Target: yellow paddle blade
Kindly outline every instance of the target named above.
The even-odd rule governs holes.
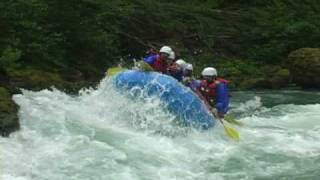
[[[224,120],[228,122],[229,123],[234,124],[239,126],[243,126],[244,124],[241,122],[237,120],[232,116],[228,115],[227,114],[224,118]]]
[[[154,71],[154,69],[147,63],[143,61],[138,61],[136,64],[136,65],[139,70],[147,72]]]
[[[240,141],[240,136],[238,132],[234,129],[230,127],[228,127],[225,125],[224,124],[224,128],[227,135],[231,138],[238,141],[239,139]]]
[[[122,71],[123,71],[127,70],[125,68],[117,67],[111,67],[113,68],[109,68],[106,73],[107,76],[112,76]]]

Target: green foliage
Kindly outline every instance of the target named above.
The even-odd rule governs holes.
[[[224,59],[218,63],[216,67],[219,69],[219,73],[221,76],[230,77],[250,76],[256,76],[254,77],[260,76],[262,75],[260,69],[257,65],[252,62],[247,61],[238,59]]]
[[[15,65],[16,61],[20,59],[21,55],[21,51],[19,49],[15,49],[11,47],[6,47],[8,48],[4,49],[0,56],[0,68],[4,68],[11,67],[11,68]]]
[[[320,80],[318,77],[320,73],[320,48],[303,48],[297,50],[290,53],[287,62],[289,65],[290,72],[292,75],[293,80],[299,85],[306,88],[319,88],[320,86]]]
[[[284,0],[260,1],[230,0],[179,0],[175,1],[163,0],[159,1],[149,0],[114,0],[110,1],[96,0],[68,0],[9,0],[0,2],[0,38],[1,66],[33,67],[49,71],[56,71],[72,69],[82,70],[84,77],[91,77],[90,72],[97,74],[103,74],[106,68],[114,65],[121,59],[140,58],[145,55],[145,50],[151,47],[158,48],[162,45],[167,44],[173,46],[179,56],[195,64],[197,73],[205,66],[220,66],[222,74],[240,75],[259,74],[255,68],[257,65],[272,64],[280,64],[290,51],[303,47],[320,47],[320,29],[320,4],[315,0],[288,1]],[[238,59],[245,59],[250,61],[242,61]]]
[[[255,24],[248,28],[248,31],[243,34],[247,41],[243,47],[249,50],[243,53],[246,57],[257,61],[261,61],[268,63],[276,63],[287,56],[290,51],[303,47],[316,47],[320,45],[320,41],[315,41],[319,38],[320,28],[319,30],[320,22],[315,19],[320,18],[319,10],[320,6],[315,0],[292,1],[274,0],[267,7],[248,7],[250,14],[246,14],[247,18],[252,20]]]

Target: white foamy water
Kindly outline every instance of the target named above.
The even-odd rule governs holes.
[[[140,101],[127,97],[115,91],[109,79],[104,79],[98,88],[81,91],[78,96],[71,96],[58,90],[44,90],[37,92],[25,91],[20,95],[15,95],[14,100],[20,107],[19,115],[21,123],[21,131],[12,134],[9,138],[0,138],[0,179],[10,180],[77,179],[93,179],[122,180],[135,179],[139,180],[160,179],[166,180],[175,179],[188,180],[227,179],[317,179],[320,175],[320,103],[313,102],[306,104],[294,103],[302,98],[319,99],[319,93],[293,92],[268,92],[258,93],[250,92],[234,94],[233,99],[232,110],[246,126],[242,127],[232,126],[237,129],[241,136],[241,142],[235,142],[228,139],[224,133],[223,129],[219,124],[212,130],[201,132],[187,128],[179,127],[173,123],[176,119],[165,110],[157,99],[147,99]],[[264,105],[264,100],[275,99],[272,105]],[[281,97],[280,104],[275,101]],[[290,102],[284,102],[287,96]]]

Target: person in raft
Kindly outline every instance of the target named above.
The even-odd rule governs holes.
[[[179,81],[180,82],[182,82],[184,73],[184,69],[185,69],[187,63],[184,60],[180,59],[171,64],[168,68],[168,75],[172,76],[173,77]]]
[[[159,54],[152,54],[144,59],[144,62],[148,63],[155,71],[172,76],[173,77],[179,81],[183,80],[182,79],[183,74],[183,70],[175,63],[174,62],[175,58],[175,54],[173,50],[168,46],[164,46],[160,49]]]
[[[202,79],[200,83],[199,90],[201,94],[204,98],[206,102],[205,103],[212,109],[210,109],[214,114],[217,118],[223,118],[224,116],[227,112],[229,108],[229,96],[228,81],[224,79],[216,77],[218,76],[217,71],[215,68],[211,67],[206,67],[208,68],[204,68],[201,74],[203,79]]]
[[[189,63],[186,63],[186,65],[184,69],[184,74],[182,83],[186,86],[188,87],[197,94],[200,95],[202,95],[199,93],[200,81],[200,80],[195,79],[195,77],[193,75],[193,65]]]
[[[163,46],[157,54],[152,54],[144,59],[144,61],[150,65],[155,71],[165,74],[167,73],[167,71],[169,64],[169,56],[172,51],[172,49],[168,46]]]

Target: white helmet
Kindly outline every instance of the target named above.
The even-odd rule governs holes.
[[[175,63],[179,65],[180,67],[184,69],[185,67],[186,69],[187,63],[182,59],[178,59]]]
[[[203,76],[217,76],[217,72],[215,68],[211,67],[206,67],[208,68],[204,68],[201,74]]]
[[[171,47],[167,46],[163,46],[160,50],[159,52],[161,53],[165,53],[170,55],[170,54],[172,51]]]
[[[167,58],[174,60],[175,58],[175,52],[171,50],[170,54],[169,52],[169,57]]]
[[[193,71],[193,65],[189,63],[188,63],[185,68],[187,70]]]

